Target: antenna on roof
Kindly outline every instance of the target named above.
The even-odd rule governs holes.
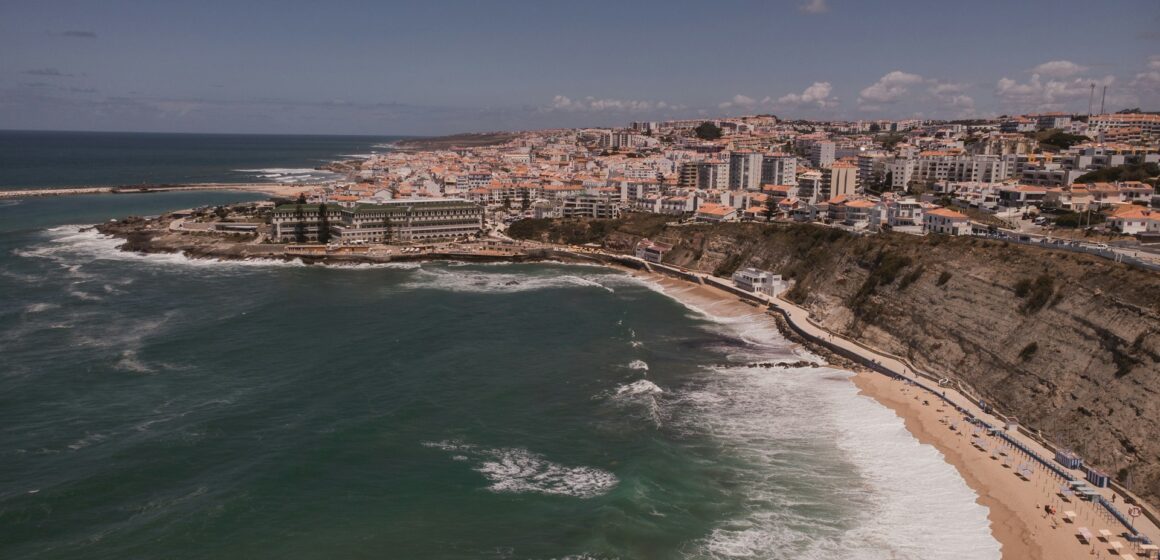
[[[1099,114],[1104,114],[1105,108],[1105,103],[1107,87],[1105,84],[1102,89],[1100,112]]]
[[[1092,114],[1092,110],[1094,98],[1094,90],[1095,86],[1094,82],[1090,84],[1091,90],[1089,97],[1088,117],[1090,118]]]

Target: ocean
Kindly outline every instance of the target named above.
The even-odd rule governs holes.
[[[856,392],[845,371],[829,368],[760,368],[755,363],[819,359],[783,339],[762,315],[726,319],[680,301],[681,293],[609,268],[545,263],[497,265],[438,263],[329,267],[267,262],[221,262],[119,252],[114,241],[83,227],[118,216],[252,199],[252,193],[185,192],[45,198],[0,203],[0,558],[436,558],[461,559],[846,558],[999,558],[999,548],[976,496],[935,449],[918,444],[892,412]]]
[[[42,131],[0,131],[0,190],[94,186],[117,186],[147,184],[292,182],[314,182],[337,178],[335,174],[315,169],[323,164],[340,159],[355,159],[386,150],[385,145],[404,137],[394,136],[351,136],[133,133]]]

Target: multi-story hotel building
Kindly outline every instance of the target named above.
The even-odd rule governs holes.
[[[403,199],[374,204],[360,204],[352,208],[343,208],[332,205],[326,207],[326,224],[333,240],[346,243],[353,242],[371,243],[424,241],[461,238],[480,232],[483,222],[483,211],[481,207],[465,200],[456,199],[409,200]],[[317,242],[323,222],[319,205],[290,205],[276,207],[272,214],[273,238],[280,242],[293,242],[300,239]]]

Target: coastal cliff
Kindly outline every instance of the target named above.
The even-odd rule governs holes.
[[[602,242],[607,249],[628,252],[644,237],[674,245],[663,261],[703,272],[727,275],[739,267],[752,266],[779,272],[795,281],[789,297],[809,310],[828,329],[908,359],[918,367],[965,383],[978,395],[1056,443],[1070,447],[1154,504],[1160,503],[1160,323],[1160,275],[1091,256],[974,238],[891,234],[860,236],[821,226],[790,224],[667,225],[655,216],[635,216],[624,220],[581,222],[532,222],[513,233],[546,242]]]

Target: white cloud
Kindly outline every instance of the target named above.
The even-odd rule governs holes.
[[[800,93],[790,93],[775,99],[769,95],[759,100],[739,93],[729,100],[718,104],[718,109],[736,109],[745,110],[768,109],[803,108],[813,107],[824,109],[836,107],[839,103],[837,98],[831,96],[832,86],[829,82],[815,82]]]
[[[817,107],[822,109],[834,107],[838,105],[838,99],[831,97],[832,89],[832,85],[828,82],[815,82],[804,90],[801,94],[792,93],[779,97],[775,103],[779,105],[810,106],[816,105]]]
[[[556,95],[547,109],[560,111],[627,112],[641,112],[659,110],[681,110],[685,106],[662,101],[604,99],[600,99],[590,96],[575,100],[563,95]]]
[[[970,84],[950,82],[943,82],[933,79],[927,81],[931,84],[926,91],[940,108],[957,110],[957,116],[964,117],[973,115],[975,111],[975,100],[965,93],[971,86]]]
[[[799,7],[799,11],[810,14],[819,14],[831,11],[826,0],[807,0],[807,2]]]
[[[870,102],[884,104],[894,103],[907,93],[909,87],[924,82],[921,76],[896,70],[885,75],[875,83],[860,91],[859,104]]]
[[[1032,74],[1031,79],[1024,84],[1006,77],[1000,79],[996,85],[995,94],[1001,103],[1025,110],[1062,110],[1070,103],[1089,99],[1093,82],[1098,87],[1111,85],[1116,81],[1112,75],[1101,78],[1044,79],[1040,74]]]
[[[757,100],[741,94],[737,94],[730,101],[722,102],[717,106],[722,109],[737,108],[743,108],[747,109],[755,107],[757,104]]]
[[[1149,57],[1145,71],[1137,73],[1129,83],[1130,88],[1136,93],[1137,97],[1135,101],[1153,104],[1160,103],[1160,55],[1154,55]]]
[[[1053,78],[1065,78],[1077,75],[1088,70],[1088,68],[1067,60],[1056,60],[1043,63],[1033,68],[1030,72],[1044,77]]]

